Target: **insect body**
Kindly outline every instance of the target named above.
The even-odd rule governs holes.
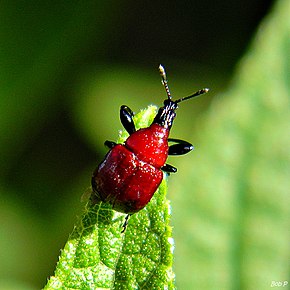
[[[181,140],[168,138],[173,121],[176,116],[175,112],[178,107],[178,103],[187,99],[195,97],[208,92],[208,89],[203,89],[187,97],[176,100],[172,100],[168,85],[164,68],[160,64],[159,69],[162,78],[162,82],[166,90],[168,98],[164,102],[164,106],[160,108],[152,123],[149,127],[136,130],[133,119],[133,112],[126,106],[121,106],[120,113],[120,118],[123,125],[126,130],[130,135],[127,139],[124,144],[117,144],[111,141],[104,142],[110,149],[102,162],[93,173],[92,182],[92,187],[94,192],[102,201],[111,203],[115,210],[123,213],[132,214],[144,208],[151,199],[161,182],[163,177],[163,171],[170,173],[177,172],[176,168],[166,163],[168,155],[183,155],[194,149],[191,143]],[[175,143],[169,146],[167,141]]]

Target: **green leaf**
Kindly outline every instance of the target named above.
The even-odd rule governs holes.
[[[125,233],[121,233],[123,223],[126,215],[113,210],[111,204],[99,202],[93,205],[90,201],[86,203],[85,211],[75,227],[60,256],[54,275],[48,282],[45,289],[137,289],[174,289],[174,274],[172,270],[173,250],[173,240],[171,236],[170,217],[170,205],[166,197],[167,187],[165,177],[158,190],[148,205],[142,210],[131,217]],[[137,128],[148,126],[152,121],[156,113],[156,107],[152,106],[136,115],[134,119]],[[127,132],[120,132],[119,143],[127,139]]]

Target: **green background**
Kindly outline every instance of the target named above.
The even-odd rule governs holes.
[[[105,154],[104,139],[115,140],[121,127],[118,116],[120,105],[126,104],[136,112],[152,103],[160,106],[165,96],[157,69],[160,62],[166,67],[172,93],[177,99],[203,87],[211,87],[211,92],[201,98],[181,104],[171,136],[192,142],[197,150],[185,157],[170,158],[170,163],[178,167],[180,171],[169,179],[169,196],[172,206],[173,234],[176,246],[174,268],[176,275],[176,284],[179,289],[269,289],[273,281],[289,281],[289,150],[289,106],[290,44],[289,5],[286,0],[275,3],[268,1],[190,1],[111,1],[99,1],[8,1],[2,2],[0,12],[0,148],[0,289],[39,289],[45,285],[47,277],[52,274],[59,254],[83,206],[80,201],[82,194],[90,187],[90,174]],[[260,27],[260,21],[268,15]]]

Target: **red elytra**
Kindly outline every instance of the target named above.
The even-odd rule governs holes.
[[[111,141],[104,142],[110,149],[103,160],[93,173],[92,180],[92,186],[93,190],[92,201],[97,197],[104,202],[109,202],[115,210],[123,213],[132,214],[137,212],[146,206],[158,188],[163,178],[163,172],[172,173],[177,171],[176,168],[166,163],[168,155],[183,155],[194,149],[191,143],[181,140],[168,138],[173,121],[176,116],[175,112],[178,107],[179,102],[195,97],[208,92],[208,89],[202,89],[187,97],[176,100],[172,100],[168,85],[164,68],[160,64],[159,69],[168,98],[164,102],[164,106],[160,108],[152,123],[149,127],[140,129],[136,131],[133,119],[133,112],[126,106],[121,106],[120,113],[120,118],[123,125],[126,130],[130,135],[127,139],[124,144],[117,144]],[[170,147],[167,142],[175,142]],[[125,222],[124,229],[127,226]]]

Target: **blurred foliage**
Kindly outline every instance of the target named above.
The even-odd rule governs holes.
[[[273,281],[289,280],[289,137],[289,47],[289,1],[280,0],[260,27],[256,38],[237,68],[229,90],[224,89],[236,62],[248,45],[248,41],[256,26],[269,7],[269,1],[251,1],[244,2],[220,1],[214,2],[203,1],[190,3],[156,1],[144,4],[138,1],[117,2],[113,1],[65,1],[49,2],[12,0],[1,3],[0,94],[0,201],[0,289],[39,289],[52,274],[59,253],[72,229],[76,215],[81,213],[80,196],[88,186],[92,171],[105,152],[102,144],[105,139],[115,139],[119,127],[118,112],[120,105],[127,104],[135,111],[153,102],[159,106],[165,96],[156,68],[161,61],[166,67],[173,95],[181,97],[201,87],[209,86],[212,93],[189,104],[181,104],[171,136],[192,141],[197,150],[189,156],[169,161],[179,168],[179,173],[169,179],[169,193],[173,208],[174,237],[176,242],[175,267],[177,287],[183,289],[268,289]],[[213,95],[215,96],[209,112],[205,112]],[[223,89],[227,92],[217,96]]]
[[[195,157],[183,161],[189,173],[180,175],[180,180],[172,185],[172,199],[175,206],[173,216],[177,246],[176,253],[176,272],[178,285],[183,289],[189,289],[194,285],[196,289],[269,289],[273,281],[289,281],[290,211],[289,179],[290,167],[289,137],[290,127],[289,100],[290,90],[290,20],[289,16],[290,8],[289,1],[280,1],[272,15],[268,17],[260,27],[257,35],[247,54],[241,61],[229,90],[216,98],[204,120],[200,133],[200,142]],[[186,197],[174,193],[180,192],[188,187],[188,193]],[[185,266],[187,271],[180,270]]]

